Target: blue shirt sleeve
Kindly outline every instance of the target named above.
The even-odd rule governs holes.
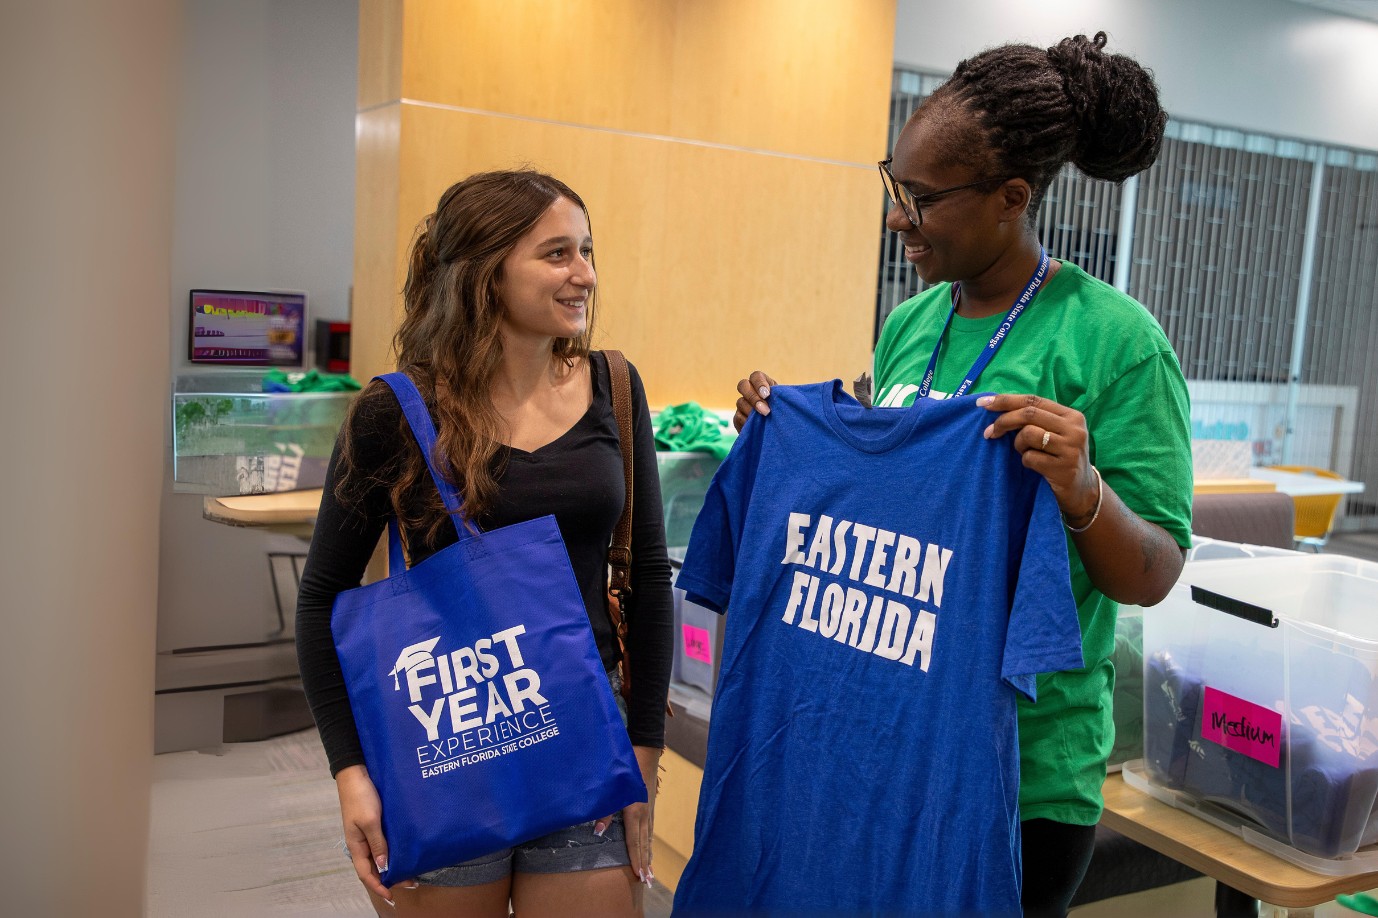
[[[1023,548],[1018,557],[1001,675],[1003,680],[1036,702],[1035,680],[1038,673],[1080,668],[1084,665],[1077,609],[1071,587],[1066,539],[1055,497],[1046,481],[1033,473],[1027,473],[1036,480],[1022,526],[1012,525],[1011,553]]]
[[[683,564],[675,585],[685,590],[689,600],[719,613],[725,613],[730,601],[736,563],[754,488],[768,418],[753,414],[747,421],[727,456],[718,469],[707,491],[703,507],[696,518]]]

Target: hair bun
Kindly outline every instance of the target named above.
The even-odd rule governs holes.
[[[1107,37],[1103,31],[1088,39],[1084,34],[1066,38],[1047,50],[1048,60],[1060,76],[1077,121],[1077,139],[1072,161],[1081,171],[1095,178],[1119,182],[1151,166],[1159,153],[1167,117],[1159,103],[1157,86],[1151,73],[1128,56],[1104,53]]]

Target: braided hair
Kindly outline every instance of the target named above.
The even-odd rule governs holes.
[[[953,75],[915,113],[913,118],[940,116],[952,129],[943,131],[939,156],[949,164],[967,166],[995,177],[1025,179],[1032,189],[1027,218],[1032,221],[1051,181],[1067,161],[1092,178],[1119,182],[1152,166],[1160,151],[1167,117],[1160,105],[1158,91],[1151,72],[1127,56],[1105,53],[1107,34],[1098,31],[1092,39],[1082,35],[1066,38],[1046,50],[1020,43],[994,47],[959,63]]]

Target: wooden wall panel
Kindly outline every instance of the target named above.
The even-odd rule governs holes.
[[[394,368],[391,352],[391,338],[395,331],[401,303],[400,292],[405,275],[398,260],[400,171],[399,166],[402,106],[396,103],[371,109],[356,116],[356,208],[354,242],[354,282],[351,323],[351,374],[362,381]]]
[[[564,179],[586,199],[592,214],[600,281],[599,344],[625,350],[643,372],[653,407],[692,399],[716,408],[731,405],[736,379],[756,367],[794,383],[856,374],[869,366],[881,191],[873,163],[885,154],[894,0],[571,0],[555,4],[469,0],[362,0],[361,23],[382,21],[375,57],[384,61],[401,19],[401,104],[361,112],[354,343],[361,375],[386,368],[406,256],[416,226],[449,184],[475,171],[531,164]],[[397,144],[392,160],[367,145],[387,139]]]
[[[675,890],[693,848],[693,833],[702,782],[702,769],[668,748],[661,757],[661,782],[656,804],[655,817],[656,838],[653,853],[653,869],[657,879],[671,890]]]
[[[432,209],[448,184],[472,172],[530,164],[561,177],[584,198],[591,212],[599,280],[598,344],[623,349],[642,371],[653,405],[693,400],[723,406],[731,403],[737,378],[760,365],[783,380],[806,381],[869,369],[880,188],[874,169],[834,165],[550,124],[406,105],[403,136],[396,258],[404,259],[412,228]]]
[[[407,4],[402,94],[405,98],[575,124],[657,134],[851,162],[879,159],[875,149],[885,144],[894,24],[894,0],[606,0],[536,4],[527,0],[416,0]]]
[[[673,89],[669,107],[674,114],[670,134],[755,148],[857,163],[882,159],[887,136],[895,12],[893,0],[681,0],[674,4],[676,16]]]
[[[403,0],[365,0],[360,4],[359,25],[359,58],[358,109],[363,110],[400,99],[402,87],[403,37]]]
[[[582,0],[551,2],[524,0],[414,0],[407,5],[403,94],[406,98],[570,123],[656,133],[667,133],[676,0]]]
[[[736,400],[735,382],[752,369],[766,369],[780,381],[807,382],[839,376],[850,378],[870,367],[871,338],[879,242],[877,227],[881,189],[875,170],[675,144],[669,163],[666,241],[660,277],[651,278],[644,295],[665,305],[651,314],[617,312],[609,329],[653,357],[654,377],[647,386],[668,404],[692,399],[714,407],[726,407]]]

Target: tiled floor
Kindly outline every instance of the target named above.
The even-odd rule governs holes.
[[[1346,555],[1368,561],[1378,562],[1378,532],[1334,533],[1325,548],[1325,553]]]
[[[227,744],[222,755],[182,752],[155,756],[147,918],[259,918],[273,916],[370,916],[375,914],[362,894],[352,867],[339,847],[340,829],[337,799],[324,754],[314,729],[262,742]],[[647,918],[666,918],[670,911],[670,892],[660,885],[647,896]]]
[[[155,756],[149,883],[149,918],[215,915],[230,918],[269,915],[373,915],[373,911],[361,896],[351,866],[335,845],[340,833],[335,794],[315,732],[311,731],[260,743],[226,744],[223,755],[182,752]]]

